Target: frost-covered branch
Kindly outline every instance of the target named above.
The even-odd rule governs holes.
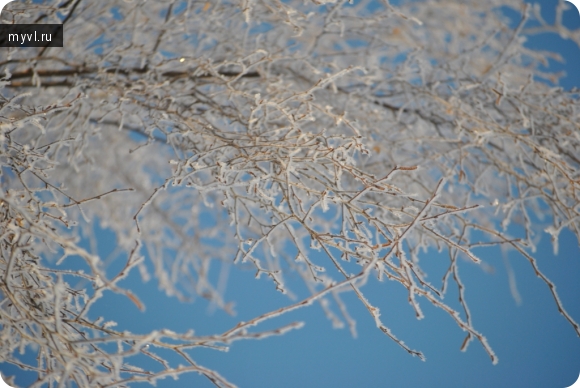
[[[366,295],[365,284],[371,276],[391,280],[406,289],[411,310],[422,319],[421,302],[443,309],[467,335],[462,350],[476,338],[495,363],[497,358],[467,306],[469,280],[460,278],[461,258],[484,267],[486,263],[473,249],[501,244],[522,254],[549,288],[558,309],[578,333],[578,325],[559,300],[553,283],[540,271],[533,256],[538,233],[549,232],[557,252],[559,233],[566,227],[580,238],[580,113],[578,92],[549,87],[542,80],[558,81],[559,75],[541,69],[554,54],[525,49],[523,34],[556,31],[573,39],[579,32],[566,30],[561,24],[562,2],[554,26],[549,26],[535,9],[527,10],[520,1],[413,1],[394,6],[387,1],[244,1],[94,2],[78,0],[21,5],[10,2],[2,16],[17,23],[65,23],[65,48],[5,49],[0,55],[0,292],[0,359],[38,373],[37,385],[118,386],[191,372],[201,373],[217,386],[232,386],[223,376],[198,364],[188,350],[200,346],[220,349],[240,339],[261,339],[302,326],[295,322],[272,330],[248,331],[265,321],[318,302],[335,328],[347,324],[354,336],[357,328],[341,295],[353,291],[382,332],[411,354],[424,357],[400,340],[380,319],[376,295]],[[299,300],[241,323],[221,334],[203,337],[160,329],[145,335],[113,330],[114,322],[88,319],[90,308],[110,290],[142,309],[146,307],[137,294],[121,286],[131,271],[139,271],[143,279],[154,277],[166,295],[187,302],[202,297],[233,315],[222,286],[208,275],[212,267],[227,262],[269,277],[273,288]],[[113,260],[123,261],[120,270],[111,276],[106,259],[82,247],[82,241],[94,239],[96,224],[115,233],[118,246]],[[421,265],[420,256],[431,247],[449,251],[448,269],[439,285],[433,282]],[[14,353],[32,344],[38,349],[37,365],[26,365]],[[499,10],[500,5],[519,12],[521,19],[515,30]],[[130,359],[138,354],[154,361],[160,368],[146,371]],[[459,303],[442,302],[451,283],[459,287]],[[157,348],[170,351],[187,365],[175,367]],[[521,227],[523,237],[517,240],[506,231],[511,224]],[[84,273],[66,266],[73,261],[88,268]],[[543,225],[531,223],[532,216],[545,220]],[[527,26],[536,19],[540,27]],[[299,281],[288,280],[297,272]]]

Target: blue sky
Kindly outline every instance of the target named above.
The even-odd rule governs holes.
[[[306,326],[280,337],[273,337],[260,341],[242,341],[233,344],[228,353],[202,348],[191,353],[200,364],[213,369],[240,387],[354,387],[567,387],[575,381],[580,371],[580,340],[570,325],[558,312],[547,286],[536,276],[524,257],[511,253],[504,257],[499,249],[493,248],[476,252],[495,270],[491,274],[465,261],[460,267],[475,328],[486,336],[499,358],[499,364],[493,365],[479,343],[474,340],[465,353],[459,350],[465,335],[445,313],[422,301],[425,319],[418,321],[407,301],[406,290],[394,283],[372,281],[362,290],[381,309],[383,322],[411,348],[422,351],[427,359],[426,363],[411,356],[377,329],[372,318],[353,294],[344,294],[350,313],[357,321],[358,338],[352,338],[347,329],[334,330],[319,306],[313,305],[268,322],[260,328],[273,328],[292,321],[305,321]],[[182,333],[192,328],[200,335],[218,333],[260,314],[288,304],[288,298],[274,291],[273,283],[266,278],[255,280],[253,272],[242,272],[232,268],[225,299],[236,301],[237,316],[231,317],[218,309],[212,313],[203,299],[191,304],[182,304],[159,293],[154,280],[144,284],[136,272],[127,281],[148,307],[144,314],[124,298],[106,298],[107,303],[96,304],[92,317],[100,315],[118,322],[117,329],[141,333],[165,327]],[[554,257],[548,234],[544,234],[535,256],[541,269],[556,285],[563,304],[574,319],[580,322],[580,251],[578,240],[566,229],[560,236],[560,254]],[[561,84],[567,89],[580,86],[580,48],[553,33],[549,36],[530,37],[529,47],[559,51],[566,60],[566,64],[550,63],[551,68],[565,70],[568,74]],[[170,378],[159,381],[159,387],[213,387],[205,378],[193,374],[183,375],[176,381]],[[24,387],[34,381],[34,375],[20,371],[14,366],[0,364],[1,373],[16,376],[16,383]],[[114,238],[108,231],[100,231],[101,254],[105,256],[114,248]],[[522,302],[518,304],[511,296],[507,262],[515,274]],[[580,14],[573,8],[564,14],[564,23],[572,29],[580,26]],[[546,19],[551,20],[556,1],[542,1]],[[450,303],[457,301],[457,293],[451,289],[445,299]],[[437,261],[438,252],[429,252],[428,259]]]

